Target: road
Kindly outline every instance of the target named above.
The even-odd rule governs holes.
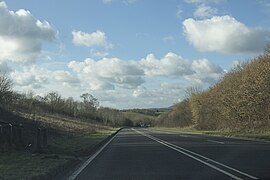
[[[148,180],[153,179],[167,180],[180,179],[259,179],[270,179],[270,143],[268,142],[230,138],[197,134],[191,134],[151,130],[144,128],[131,128],[122,130],[98,153],[89,159],[80,169],[76,171],[70,179],[82,180],[89,179],[93,179],[124,180],[129,179],[133,180],[142,179]]]

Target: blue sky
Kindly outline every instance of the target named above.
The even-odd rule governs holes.
[[[262,53],[270,38],[270,2],[266,0],[178,0],[123,0],[59,1],[10,0],[0,2],[0,43],[6,42],[5,46],[0,44],[0,70],[7,71],[15,85],[15,90],[23,92],[33,91],[36,95],[44,95],[51,91],[57,91],[65,97],[71,96],[77,99],[83,92],[89,92],[99,99],[101,105],[117,108],[133,108],[166,107],[182,100],[185,96],[185,89],[191,86],[206,88],[212,85],[234,65]]]

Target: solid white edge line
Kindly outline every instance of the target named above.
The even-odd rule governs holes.
[[[218,162],[191,151],[185,149],[170,143],[155,137],[141,132],[134,129],[132,129],[138,133],[142,134],[142,135],[147,137],[166,146],[179,152],[185,155],[202,163],[227,175],[235,179],[243,179],[234,175],[219,168],[201,160],[191,155],[189,155],[191,154],[193,154],[208,160],[222,166],[239,173],[240,174],[244,175],[252,179],[258,179],[258,178],[245,173]],[[182,149],[182,151],[180,150],[178,149]],[[190,154],[187,153],[188,151]],[[185,150],[186,152],[184,152]]]
[[[83,171],[85,167],[89,165],[91,162],[92,161],[96,158],[109,143],[115,138],[117,134],[116,134],[104,145],[93,155],[84,162],[72,175],[67,178],[69,180],[73,180]]]
[[[208,140],[206,141],[211,142],[221,144],[226,144],[224,142],[212,140]]]
[[[212,162],[219,165],[231,170],[243,175],[248,177],[252,179],[258,179],[257,177],[250,175],[239,170],[233,168],[221,163],[209,158],[196,153],[183,148],[170,143],[160,139],[158,139],[170,145],[185,151],[200,157]],[[210,141],[212,141],[211,139]],[[218,142],[217,140],[216,142]]]
[[[209,158],[194,152],[178,146],[170,143],[160,139],[158,140],[163,141],[168,144],[175,147],[187,152],[193,154],[202,158],[208,161],[210,161],[214,163],[224,167],[231,170],[243,175],[244,175],[252,179],[258,179],[257,177],[250,175],[234,168],[233,168],[221,163]]]

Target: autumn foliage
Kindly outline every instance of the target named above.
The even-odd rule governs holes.
[[[178,126],[182,127],[186,126],[193,125],[198,129],[207,130],[247,131],[255,131],[257,130],[262,131],[270,129],[270,50],[268,48],[263,55],[261,55],[254,59],[246,63],[238,65],[224,75],[222,79],[212,87],[205,91],[197,93],[193,93],[191,97],[177,104],[172,111],[160,117],[159,122],[167,126]]]

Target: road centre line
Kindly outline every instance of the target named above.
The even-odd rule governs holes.
[[[183,137],[190,137],[190,135],[179,134],[181,135],[178,136]]]
[[[74,180],[85,168],[86,167],[96,158],[109,143],[115,138],[117,134],[116,134],[104,145],[93,155],[86,160],[72,175],[67,178],[69,180]]]
[[[225,142],[218,141],[212,140],[208,140],[206,141],[211,142],[221,144],[225,144]]]
[[[183,154],[208,166],[230,177],[237,180],[241,180],[243,179],[239,177],[224,170],[220,168],[209,163],[207,162],[211,162],[214,163],[223,167],[231,170],[252,179],[258,179],[257,177],[253,176],[238,170],[221,163],[196,153],[178,146],[170,143],[161,139],[155,137],[145,133],[132,129],[136,132],[157,142],[174,150]],[[206,160],[205,162],[197,157],[203,158],[202,159]],[[198,157],[193,156],[195,155],[198,156]]]

